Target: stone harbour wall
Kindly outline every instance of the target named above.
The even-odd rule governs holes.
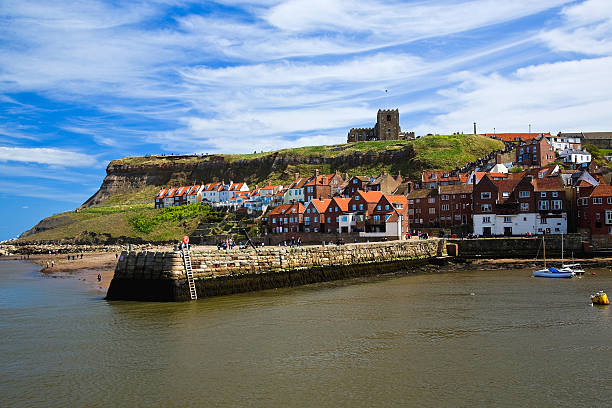
[[[244,250],[208,250],[191,252],[192,266],[198,297],[203,297],[319,282],[389,272],[408,267],[412,263],[446,255],[445,241],[437,239],[400,241],[359,244],[295,247],[267,247]],[[136,300],[169,301],[188,300],[189,296],[182,252],[124,252],[120,256],[107,296],[108,300]]]
[[[458,248],[458,256],[466,258],[483,258],[487,259],[502,258],[534,258],[538,257],[542,259],[543,255],[542,236],[536,236],[534,237],[515,237],[493,238],[465,239],[449,239],[448,242],[452,244],[456,244]],[[563,238],[564,259],[570,259],[572,256],[577,257],[582,257],[586,256],[583,243],[580,234],[566,234]],[[562,244],[560,235],[547,235],[544,240],[546,247],[546,254],[547,258],[561,258],[561,248]]]

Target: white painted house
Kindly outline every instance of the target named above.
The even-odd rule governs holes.
[[[592,158],[591,154],[586,150],[566,149],[559,154],[563,159],[563,162],[566,163],[579,165],[585,163],[590,163]]]

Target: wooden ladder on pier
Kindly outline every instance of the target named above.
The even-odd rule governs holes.
[[[190,295],[191,300],[197,300],[197,293],[194,280],[192,267],[190,254],[189,249],[183,248],[182,250],[185,270],[189,287]]]

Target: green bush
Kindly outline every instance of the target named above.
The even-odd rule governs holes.
[[[205,206],[198,203],[194,203],[181,206],[164,208],[157,214],[152,217],[144,215],[140,215],[128,218],[128,222],[134,229],[143,233],[150,233],[159,224],[165,222],[179,222],[188,219],[198,217],[204,222],[217,222],[222,219],[222,215],[211,211],[209,206]]]

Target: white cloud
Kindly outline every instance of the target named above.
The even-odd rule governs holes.
[[[0,161],[12,161],[34,163],[59,166],[74,167],[84,167],[97,165],[97,160],[92,156],[86,154],[59,149],[53,148],[33,148],[11,147],[0,147]]]
[[[608,130],[610,126],[609,113],[612,109],[612,95],[609,91],[612,87],[612,57],[601,58],[544,64],[522,68],[507,76],[503,76],[499,74],[477,75],[467,72],[457,74],[457,79],[462,80],[459,86],[440,92],[444,105],[442,112],[431,120],[419,125],[417,131],[424,132],[435,131],[440,133],[459,131],[471,132],[472,122],[476,121],[480,132],[492,132],[494,127],[498,132],[505,131],[527,132],[530,123],[533,131],[595,131]]]
[[[601,55],[612,55],[612,5],[609,0],[588,0],[581,3],[573,5],[563,9],[563,23],[560,27],[542,32],[540,36],[549,46],[556,50],[577,52],[582,54]]]

